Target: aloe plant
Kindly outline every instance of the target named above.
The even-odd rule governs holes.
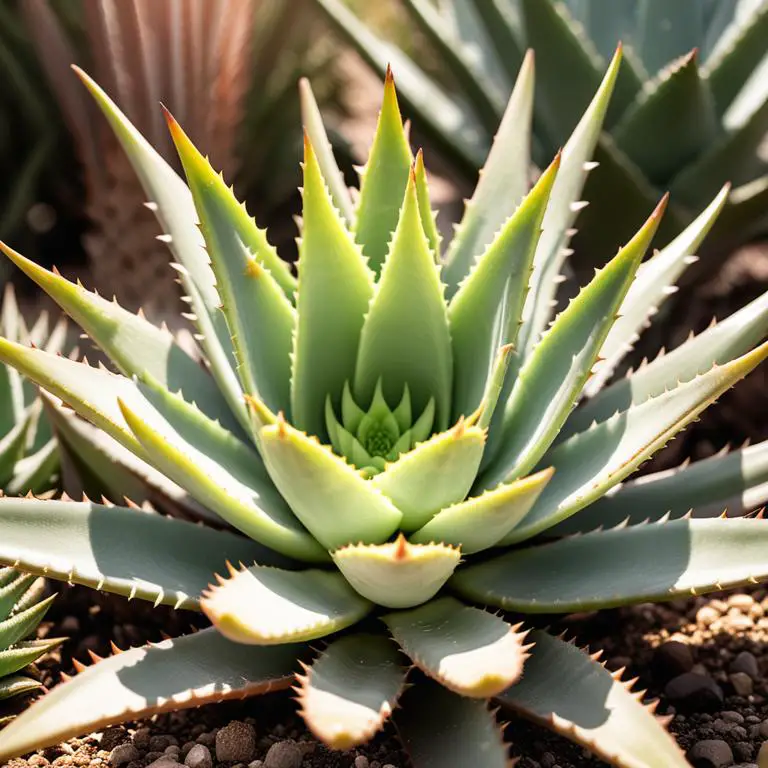
[[[573,135],[529,192],[526,185],[534,84],[533,57],[526,57],[480,181],[441,263],[422,152],[413,157],[399,112],[393,78],[387,77],[379,121],[357,201],[342,182],[309,83],[301,83],[306,131],[298,279],[174,119],[167,119],[190,186],[176,175],[94,82],[80,74],[121,141],[166,232],[199,334],[205,369],[160,328],[2,246],[6,255],[54,298],[114,362],[116,373],[2,339],[0,356],[195,498],[214,524],[200,525],[118,506],[58,500],[0,499],[0,562],[126,596],[205,612],[213,627],[100,660],[35,704],[0,734],[0,760],[123,720],[295,686],[310,731],[331,747],[344,750],[367,741],[392,715],[415,766],[507,766],[507,747],[487,703],[490,698],[565,734],[616,766],[685,766],[683,754],[639,694],[570,642],[507,620],[513,614],[570,612],[706,592],[768,578],[768,528],[762,519],[716,517],[726,505],[734,515],[765,499],[766,461],[763,448],[714,458],[638,485],[622,484],[640,465],[768,354],[768,294],[627,378],[607,385],[610,374],[688,263],[727,199],[725,188],[670,245],[641,264],[666,201],[560,313],[553,317],[552,300],[582,184],[619,73],[619,51]],[[600,528],[621,510],[626,497],[631,525]],[[310,645],[322,637],[327,643],[315,657]]]
[[[590,177],[584,197],[591,203],[579,218],[575,260],[581,266],[594,266],[634,232],[660,190],[669,189],[674,193],[659,236],[664,243],[682,230],[727,180],[736,186],[708,244],[708,252],[726,250],[768,231],[768,160],[761,146],[768,127],[768,1],[740,0],[732,2],[640,0],[401,0],[400,8],[431,45],[416,61],[353,13],[342,0],[314,0],[327,19],[382,77],[389,62],[398,68],[399,91],[416,123],[461,175],[473,179],[483,161],[527,46],[536,51],[539,73],[535,114],[535,156],[542,164],[565,142],[600,80],[602,70],[620,39],[628,50],[594,160],[601,165]],[[618,211],[614,204],[618,196],[624,202]]]
[[[22,377],[13,366],[0,365],[0,493],[15,495],[31,492],[37,494],[55,488],[59,468],[58,448],[49,423],[43,416],[43,405],[36,386]],[[9,282],[5,289],[0,316],[0,332],[2,336],[17,343],[30,344],[45,348],[52,354],[60,353],[66,338],[66,324],[62,320],[50,331],[47,312],[41,313],[32,328],[28,330],[17,304],[13,288]]]

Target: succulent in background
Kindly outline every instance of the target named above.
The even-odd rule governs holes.
[[[589,204],[579,217],[573,264],[585,269],[603,262],[616,244],[630,237],[662,190],[671,190],[671,199],[659,236],[664,243],[682,230],[727,180],[735,187],[709,241],[708,249],[721,251],[768,232],[768,0],[717,2],[710,0],[486,0],[401,0],[408,17],[430,42],[417,63],[354,15],[342,0],[314,0],[323,13],[382,77],[389,62],[397,69],[400,93],[418,128],[463,176],[474,177],[486,154],[526,47],[534,49],[538,68],[534,158],[544,163],[564,144],[600,80],[605,63],[621,38],[628,49],[594,159],[600,166],[590,177],[584,195]]]
[[[12,697],[40,688],[40,682],[25,672],[26,668],[44,654],[58,646],[62,641],[58,639],[31,640],[26,638],[33,634],[45,615],[54,597],[43,598],[44,581],[36,576],[23,574],[10,568],[0,568],[0,706]],[[0,727],[10,719],[0,711]]]
[[[0,363],[0,493],[14,495],[32,493],[38,494],[54,489],[59,471],[59,453],[49,422],[43,417],[43,405],[36,386],[21,376],[15,368]],[[5,289],[0,316],[0,335],[15,342],[44,348],[51,354],[58,354],[63,348],[66,338],[66,323],[63,319],[50,331],[47,312],[41,313],[32,328],[28,330],[16,301],[12,287],[9,283]]]
[[[378,126],[356,203],[342,180],[308,83],[301,84],[306,134],[298,280],[172,116],[167,119],[188,180],[189,189],[92,80],[82,76],[131,158],[166,233],[196,322],[207,369],[148,320],[42,269],[5,245],[4,253],[75,318],[118,368],[117,374],[2,339],[0,356],[186,491],[208,511],[210,525],[199,525],[126,507],[54,500],[0,499],[0,561],[126,596],[206,612],[212,628],[101,660],[46,696],[0,734],[0,760],[118,721],[296,686],[304,720],[319,739],[339,750],[365,743],[392,715],[415,767],[508,766],[506,746],[487,701],[490,697],[568,736],[615,765],[683,767],[683,753],[632,687],[575,646],[482,608],[489,605],[514,614],[572,612],[700,593],[768,578],[768,523],[762,519],[716,517],[726,504],[733,515],[766,499],[766,446],[718,457],[636,485],[621,485],[640,465],[767,356],[768,294],[626,378],[605,387],[612,371],[684,269],[725,203],[725,188],[670,245],[641,264],[662,215],[665,201],[560,314],[552,318],[552,300],[585,174],[620,70],[618,52],[573,135],[530,192],[527,185],[534,79],[532,56],[526,57],[480,180],[442,263],[422,154],[412,156],[389,75]],[[600,527],[628,509],[628,525]],[[312,661],[311,645],[321,637],[328,643]]]

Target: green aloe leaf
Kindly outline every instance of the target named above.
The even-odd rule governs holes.
[[[504,72],[508,81],[512,83],[524,61],[524,46],[521,39],[522,32],[518,18],[512,5],[503,0],[474,0],[470,3],[463,4],[461,0],[452,3],[457,16],[462,13],[465,5],[472,9],[482,24],[495,56]],[[490,58],[490,52],[485,52],[485,56]]]
[[[695,159],[719,137],[720,125],[708,81],[701,75],[695,50],[671,64],[651,82],[645,84],[644,89],[611,132],[618,147],[635,163],[643,169],[650,182],[659,185],[666,183],[677,170]],[[664,135],[664,142],[648,142],[648,136]]]
[[[644,704],[640,696],[631,691],[632,684],[621,680],[617,674],[609,672],[598,660],[599,656],[589,656],[574,645],[540,631],[535,631],[529,636],[533,643],[531,657],[526,661],[524,678],[498,698],[501,704],[581,744],[602,759],[636,768],[687,768],[688,764],[679,746],[666,730],[664,718],[653,716],[654,706]]]
[[[170,113],[166,113],[171,135],[182,162],[195,204],[222,304],[232,336],[239,377],[246,392],[257,395],[275,410],[282,409],[287,412],[290,405],[291,351],[296,322],[296,313],[285,291],[291,292],[294,281],[287,264],[281,260],[267,239],[265,231],[259,229],[222,178],[195,147]],[[280,278],[287,274],[290,278],[289,282]]]
[[[351,544],[333,552],[332,557],[337,566],[357,592],[378,605],[393,608],[409,608],[431,599],[447,581],[459,563],[460,550],[441,543],[418,545],[409,544],[401,534],[396,541],[378,545]]]
[[[532,53],[527,53],[489,153],[471,199],[466,205],[463,217],[448,248],[443,276],[449,295],[453,294],[479,258],[491,244],[499,231],[520,204],[528,189],[532,114],[534,93],[534,59]]]
[[[695,252],[713,225],[726,203],[730,187],[726,185],[704,211],[679,235],[660,251],[641,264],[619,311],[619,316],[609,332],[599,354],[601,361],[582,391],[588,397],[594,396],[603,386],[644,329],[650,324],[650,319],[669,295],[676,290],[674,285],[687,266],[696,261]]]
[[[0,586],[0,616],[6,618],[15,607],[20,599],[37,579],[34,575],[19,573],[12,573],[13,579],[6,584]]]
[[[259,649],[230,642],[214,629],[207,629],[188,636],[122,652],[86,669],[71,680],[58,686],[4,728],[0,734],[0,761],[58,743],[77,735],[105,728],[110,725],[151,716],[156,713],[200,706],[207,703],[262,694],[290,686],[297,666],[296,659],[305,649],[303,645],[285,645]]]
[[[449,418],[452,372],[451,343],[442,286],[436,265],[421,223],[417,196],[415,175],[411,172],[405,193],[405,200],[401,197],[402,210],[387,258],[362,329],[356,368],[354,390],[357,401],[362,403],[371,402],[377,382],[381,379],[385,397],[390,404],[397,403],[407,383],[415,412],[421,412],[433,396],[436,404],[438,429],[444,429]]]
[[[768,539],[768,527],[762,519],[721,519],[681,520],[617,528],[570,537],[535,547],[523,548],[461,571],[450,583],[464,597],[506,609],[530,613],[565,613],[626,605],[631,603],[666,600],[753,583],[768,576],[768,567],[764,555]],[[599,557],[600,569],[589,571],[583,564]]]
[[[557,535],[591,531],[599,527],[608,528],[627,522],[634,525],[647,521],[656,522],[668,515],[671,519],[683,517],[690,512],[697,518],[717,516],[727,512],[730,517],[739,516],[768,502],[768,441],[731,452],[722,452],[707,459],[673,469],[647,475],[625,483],[553,529],[552,533]]]
[[[83,329],[126,376],[141,375],[147,372],[173,391],[180,391],[189,402],[196,402],[212,418],[219,419],[231,429],[237,426],[226,401],[222,396],[213,378],[177,344],[169,332],[156,327],[140,316],[124,309],[114,301],[110,302],[53,272],[44,269],[1,243],[0,250],[53,298]]]
[[[351,588],[340,573],[317,570],[291,571],[257,565],[237,570],[229,565],[229,579],[218,578],[218,585],[211,586],[201,599],[201,608],[218,630],[231,641],[253,645],[271,645],[316,639],[344,629],[360,621],[374,607]]]
[[[650,397],[657,397],[681,382],[689,381],[697,375],[705,373],[715,364],[724,364],[747,352],[768,336],[768,292],[756,299],[723,321],[712,326],[698,336],[691,338],[669,353],[661,355],[629,376],[614,383],[601,391],[573,414],[564,427],[561,437],[565,438],[588,428],[591,423],[604,421],[617,412],[642,403]]]
[[[608,263],[555,320],[522,368],[505,407],[501,426],[503,444],[479,481],[478,488],[492,488],[499,482],[525,475],[535,466],[557,435],[572,409],[590,373],[638,267],[655,233],[666,203],[664,199],[632,240]]]
[[[53,595],[45,599],[21,610],[0,622],[0,647],[5,648],[13,645],[29,636],[41,622],[55,597]]]
[[[9,495],[15,496],[30,493],[37,494],[50,490],[51,486],[55,484],[55,479],[58,475],[60,463],[59,447],[56,439],[52,439],[35,453],[27,456],[16,463],[12,477],[5,486],[5,492]]]
[[[277,424],[263,428],[259,434],[259,442],[267,469],[273,481],[296,516],[325,548],[334,549],[350,542],[379,543],[386,540],[399,526],[402,516],[399,510],[342,458],[335,455],[330,449],[278,419]]]
[[[525,635],[499,617],[477,608],[465,606],[452,597],[444,597],[408,611],[400,611],[383,616],[383,620],[402,649],[422,671],[450,690],[463,696],[486,698],[500,693],[519,679],[526,656],[524,644]]]
[[[214,275],[203,247],[204,241],[197,224],[197,216],[190,190],[183,181],[136,129],[101,88],[82,71],[74,68],[104,114],[135,170],[162,228],[171,251],[179,264],[179,276],[194,313],[203,348],[215,379],[233,411],[246,427],[247,419],[242,403],[242,393],[236,373],[233,349],[225,318],[220,310],[221,301],[216,288]]]
[[[151,424],[119,399],[119,406],[126,423],[146,453],[150,463],[200,501],[209,506],[228,522],[255,540],[281,553],[302,560],[316,561],[325,559],[323,550],[295,518],[279,493],[270,485],[255,479],[250,467],[259,465],[251,451],[240,444],[231,443],[228,462],[220,464],[166,423]],[[253,460],[249,466],[248,457],[250,453]]]
[[[385,76],[384,97],[373,142],[366,165],[361,175],[360,197],[357,205],[356,238],[375,273],[380,273],[389,249],[390,240],[397,225],[412,162],[412,155],[404,129],[398,104],[392,72],[388,69]]]
[[[638,9],[636,44],[640,57],[648,71],[653,72],[657,71],[673,58],[693,48],[704,38],[704,4],[695,0],[684,0],[671,4],[663,0],[641,0]]]
[[[369,482],[372,486],[391,500],[403,515],[399,526],[406,531],[412,531],[422,527],[440,510],[464,499],[472,486],[481,460],[485,443],[484,431],[477,427],[469,426],[462,420],[448,432],[439,433],[390,464]]]
[[[406,670],[402,663],[402,657],[393,643],[385,637],[366,634],[354,634],[332,642],[306,670],[305,675],[299,675],[298,700],[303,718],[316,738],[334,749],[347,750],[366,743],[382,728],[394,709],[404,688]]]
[[[509,219],[463,281],[450,303],[448,313],[454,365],[453,418],[471,413],[479,404],[489,376],[495,352],[500,343],[514,343],[521,319],[523,306],[532,268],[532,263],[550,193],[561,161],[558,156]]]
[[[0,651],[0,679],[22,670],[46,653],[61,645],[64,639],[53,639],[26,641],[18,643],[11,649]]]
[[[15,697],[25,693],[33,691],[42,687],[42,683],[27,677],[20,675],[13,675],[0,681],[0,702],[4,699]],[[0,725],[5,723],[5,717],[0,721]]]
[[[305,140],[302,238],[300,243],[298,268],[300,276],[297,304],[299,318],[294,343],[292,391],[292,420],[298,427],[321,437],[326,435],[324,413],[327,396],[331,397],[334,408],[339,407],[344,383],[353,377],[361,329],[374,289],[373,275],[335,208],[325,185],[316,156],[309,142]]]
[[[303,77],[299,82],[299,89],[302,121],[310,143],[316,152],[318,163],[334,204],[350,227],[354,225],[356,217],[354,204],[348,187],[334,157],[333,150],[324,125],[320,111],[308,79]]]
[[[464,555],[491,548],[507,535],[529,512],[553,474],[552,470],[544,470],[535,474],[508,484],[501,484],[494,489],[443,509],[408,539],[413,543],[424,544],[437,541],[459,547]]]
[[[436,216],[431,206],[428,180],[423,157],[423,151],[419,148],[414,163],[414,167],[419,213],[422,226],[437,264],[441,264],[441,237],[437,227]]]
[[[454,694],[439,684],[428,681],[420,681],[403,696],[402,711],[396,718],[396,726],[414,768],[465,768],[470,765],[476,768],[509,768],[510,764],[507,747],[494,713],[488,710],[487,703]]]
[[[224,569],[227,560],[263,563],[269,565],[284,565],[287,561],[256,543],[231,533],[130,508],[84,502],[43,500],[5,497],[0,499],[0,562],[17,566],[28,572],[127,596],[196,610],[199,595],[208,585],[216,572]]]
[[[38,402],[37,407],[30,407],[20,421],[6,434],[0,438],[0,487],[5,487],[6,483],[13,478],[16,463],[23,457],[34,418],[34,410],[40,411],[40,406]]]

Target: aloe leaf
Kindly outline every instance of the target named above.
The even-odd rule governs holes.
[[[13,675],[0,681],[0,701],[42,688],[42,683],[22,675]],[[4,725],[8,719],[3,718],[0,723]]]
[[[522,34],[519,21],[513,7],[504,0],[472,0],[467,6],[474,11],[478,19],[482,21],[483,28],[491,45],[496,58],[505,72],[507,81],[512,82],[518,74],[519,69],[524,62],[524,47],[521,40]],[[457,15],[463,11],[464,4],[460,0],[452,3]],[[490,58],[490,53],[486,52],[485,56]]]
[[[396,403],[402,394],[404,385],[408,384],[414,409],[421,413],[431,398],[435,398],[438,428],[444,429],[449,417],[452,371],[451,344],[442,286],[439,273],[421,224],[417,197],[415,175],[411,172],[400,217],[385,264],[362,329],[356,368],[354,389],[357,402],[370,402],[376,385],[381,378],[385,397],[389,403]]]
[[[259,440],[266,467],[273,481],[297,517],[326,549],[332,549],[351,542],[378,543],[384,541],[398,528],[402,515],[395,506],[348,464],[328,448],[279,419],[277,424],[263,428],[259,434]]]
[[[669,295],[676,290],[674,285],[687,266],[696,260],[695,252],[713,225],[726,203],[730,186],[726,185],[704,211],[679,235],[660,251],[641,264],[619,311],[619,316],[609,332],[599,354],[601,361],[582,391],[585,396],[592,397],[601,389],[610,377],[618,364],[649,324],[650,319]]]
[[[479,481],[478,488],[491,488],[501,481],[522,476],[534,467],[557,435],[573,407],[589,375],[637,269],[655,233],[666,203],[664,199],[631,241],[606,265],[557,318],[521,369],[505,407],[501,426],[503,444]]]
[[[472,486],[481,460],[485,443],[484,431],[478,427],[468,426],[461,419],[456,426],[447,432],[439,433],[390,464],[369,482],[374,488],[392,501],[402,514],[400,526],[404,531],[412,531],[422,527],[441,509],[464,499]]]
[[[429,184],[421,148],[417,153],[414,163],[414,167],[419,213],[422,226],[437,264],[441,264],[441,237],[438,230],[435,213],[431,207],[429,191]]]
[[[402,649],[422,671],[450,690],[463,696],[485,698],[499,694],[520,677],[526,655],[523,643],[525,635],[499,617],[477,608],[465,606],[452,597],[443,597],[408,611],[400,611],[383,616],[383,620]]]
[[[58,475],[60,460],[59,448],[56,439],[51,439],[35,453],[27,456],[16,463],[12,477],[5,486],[5,492],[9,495],[24,495],[30,492],[35,494],[47,491],[55,484],[55,480]]]
[[[171,135],[182,162],[193,197],[225,314],[232,336],[239,377],[247,393],[256,394],[275,410],[287,410],[290,405],[290,356],[297,315],[285,292],[292,292],[293,281],[287,265],[268,242],[265,231],[259,229],[231,190],[192,143],[170,113],[166,113]],[[284,274],[289,274],[290,281],[280,280]]]
[[[373,142],[366,165],[361,175],[360,197],[357,205],[356,238],[375,273],[379,274],[388,251],[391,237],[397,225],[412,162],[412,156],[399,110],[392,71],[388,69],[385,77],[384,96]]]
[[[175,172],[141,135],[103,90],[80,69],[74,69],[104,114],[132,165],[159,220],[172,253],[181,266],[179,276],[185,291],[189,298],[201,337],[201,343],[214,376],[232,409],[244,426],[248,424],[242,401],[241,389],[234,369],[235,363],[232,345],[225,318],[220,310],[221,301],[215,286],[215,278],[203,247],[204,241],[197,224],[197,217],[190,189]]]
[[[641,0],[638,11],[636,46],[643,62],[648,71],[655,72],[659,70],[670,60],[693,48],[704,38],[704,4],[695,0],[684,0],[671,4],[663,0]]]
[[[542,227],[543,231],[538,243],[534,260],[534,268],[524,309],[523,322],[517,347],[524,360],[538,343],[541,334],[550,318],[560,272],[566,254],[564,250],[577,214],[581,207],[580,200],[590,162],[599,138],[601,129],[617,79],[622,57],[622,50],[619,46],[591,102],[563,147],[559,172],[550,196],[550,200]],[[541,6],[541,11],[552,12],[550,1],[526,0],[531,8]],[[563,64],[557,64],[558,82]]]
[[[214,379],[177,344],[169,332],[156,327],[142,317],[120,307],[115,300],[111,302],[39,266],[1,243],[0,250],[59,304],[109,357],[121,372],[128,376],[149,373],[170,389],[181,392],[189,402],[195,402],[213,418],[220,419],[231,428],[237,428],[227,403],[221,394]]]
[[[585,611],[642,602],[666,600],[749,584],[768,577],[768,566],[763,555],[768,541],[768,529],[763,520],[741,518],[678,520],[597,531],[511,552],[479,565],[465,568],[450,584],[463,596],[509,610],[542,613]],[[582,565],[599,557],[600,569],[589,573]],[[650,562],[654,563],[652,569],[645,567]],[[556,573],[551,567],[557,562]]]
[[[619,486],[579,513],[567,519],[550,531],[556,535],[586,532],[602,527],[609,528],[626,522],[632,525],[669,518],[676,519],[691,513],[697,518],[717,516],[726,513],[732,517],[741,515],[768,502],[768,441],[731,452],[723,452],[704,460],[637,478]]]
[[[0,622],[0,647],[7,648],[29,636],[41,622],[55,597],[55,594],[18,612]]]
[[[19,567],[28,572],[127,596],[196,610],[198,596],[206,588],[216,572],[224,569],[227,560],[279,565],[287,564],[285,559],[252,541],[231,533],[129,508],[93,503],[6,497],[0,499],[0,562]]]
[[[354,634],[332,642],[306,670],[305,675],[298,675],[297,699],[303,719],[316,738],[333,749],[347,750],[366,743],[382,728],[394,709],[403,690],[406,671],[402,663],[402,657],[393,643],[385,637],[366,634]]]
[[[705,373],[714,365],[726,363],[747,352],[768,336],[768,292],[721,322],[711,326],[697,337],[692,337],[674,350],[657,358],[625,378],[615,382],[600,392],[576,411],[566,423],[562,433],[563,438],[587,429],[592,422],[602,422],[617,412],[642,403],[650,397],[657,397],[681,382],[689,381],[697,375]]]
[[[507,535],[529,512],[553,474],[552,470],[544,470],[535,474],[508,484],[503,484],[492,490],[441,510],[424,526],[409,537],[411,543],[422,544],[438,541],[461,548],[463,555],[472,554],[492,547]]]
[[[219,463],[166,422],[154,424],[144,419],[121,400],[119,406],[126,423],[147,454],[149,462],[172,480],[182,486],[198,500],[214,509],[222,518],[257,541],[279,552],[301,560],[323,560],[323,550],[294,517],[278,492],[267,483],[255,478],[251,466],[258,466],[258,461],[251,451],[233,442],[228,446],[227,461]]]
[[[256,565],[238,570],[229,565],[229,579],[218,578],[218,584],[210,587],[201,600],[201,608],[219,632],[232,641],[252,645],[270,645],[317,639],[346,628],[360,621],[373,607],[350,587],[340,573],[317,570],[290,571]]]
[[[4,618],[8,616],[14,608],[20,599],[37,579],[37,576],[21,573],[11,574],[15,577],[6,584],[0,587],[0,615]]]
[[[443,274],[449,295],[453,294],[470,271],[474,262],[485,252],[509,217],[513,215],[527,191],[530,159],[531,126],[534,92],[534,61],[532,53],[528,53],[522,65],[494,140],[471,199],[466,205],[464,213],[446,254],[446,264]]]
[[[335,207],[336,207],[351,228],[354,224],[356,216],[354,204],[348,187],[334,157],[333,150],[324,125],[320,111],[308,79],[303,77],[299,82],[299,90],[302,121],[310,142],[316,153],[319,166]]]
[[[574,645],[540,631],[533,631],[530,636],[533,646],[523,678],[498,698],[500,703],[582,745],[599,757],[618,765],[631,765],[637,768],[652,768],[663,765],[667,768],[687,768],[688,764],[680,748],[665,727],[666,719],[654,716],[654,704],[644,704],[640,696],[632,691],[631,682],[623,682],[618,674],[609,672],[598,660],[599,656],[589,656]]]
[[[435,6],[425,0],[405,0],[404,5],[413,20],[437,53],[441,69],[449,71],[484,125],[491,131],[496,127],[499,112],[503,109],[503,98],[493,82],[482,70],[478,62],[471,54],[461,40],[457,40],[450,27]]]
[[[364,60],[383,78],[389,65],[397,73],[400,96],[407,104],[408,108],[439,150],[457,162],[468,175],[473,175],[483,159],[488,143],[482,125],[469,107],[449,95],[396,46],[379,38],[339,0],[315,0],[316,5],[344,39],[351,43]]]
[[[514,343],[520,322],[534,255],[550,193],[561,161],[558,156],[509,219],[463,281],[449,304],[448,314],[454,365],[453,416],[466,415],[475,409],[480,402],[489,376],[494,354],[499,343]]]
[[[488,379],[483,397],[478,408],[469,418],[470,423],[486,430],[490,427],[495,411],[504,389],[505,380],[514,349],[512,343],[500,347],[492,370]]]
[[[361,329],[374,289],[373,275],[335,207],[325,186],[316,156],[309,142],[305,140],[303,206],[303,227],[299,253],[298,321],[294,343],[292,394],[292,420],[298,427],[321,437],[325,435],[324,412],[326,397],[331,396],[333,407],[338,409],[344,384],[353,376]]]
[[[391,608],[409,608],[431,599],[447,581],[459,563],[460,550],[441,543],[421,545],[409,544],[401,534],[396,541],[378,545],[351,544],[332,552],[333,560],[346,579],[359,594],[378,605]]]
[[[33,411],[31,407],[20,421],[6,434],[0,438],[0,487],[4,487],[7,482],[12,479],[16,463],[23,457],[33,419]],[[39,403],[37,408],[39,412]]]
[[[395,720],[398,732],[414,768],[464,768],[470,765],[476,768],[509,768],[508,748],[504,742],[503,735],[495,716],[488,708],[487,703],[454,694],[438,684],[430,681],[420,681],[403,696],[402,712],[397,715]]]
[[[695,419],[709,405],[768,356],[768,342],[749,353],[721,366],[716,366],[700,376],[638,406],[634,406],[595,426],[564,441],[546,455],[543,462],[555,468],[555,474],[527,517],[502,541],[503,545],[524,540],[545,530],[590,504],[630,474],[673,436]]]
[[[660,185],[666,183],[677,170],[695,159],[719,137],[720,127],[708,81],[701,76],[695,48],[691,53],[672,63],[647,85],[611,132],[618,147],[635,163],[642,168],[651,182]],[[647,138],[651,135],[664,135],[664,141],[652,147]]]
[[[126,651],[100,661],[54,689],[4,728],[0,735],[0,761],[64,741],[74,736],[163,712],[201,706],[208,703],[257,695],[290,687],[297,664],[295,658],[305,650],[303,645],[285,645],[259,649],[230,642],[212,628],[188,636]]]
[[[719,218],[713,234],[707,242],[715,250],[727,249],[743,241],[744,236],[751,237],[759,233],[768,221],[768,173],[750,182],[735,188],[731,193],[728,204]]]
[[[56,638],[39,641],[27,641],[18,643],[12,648],[0,652],[0,679],[22,670],[46,653],[61,645],[64,640]]]
[[[760,4],[749,18],[742,21],[734,21],[729,29],[723,32],[721,39],[723,43],[706,63],[705,70],[719,113],[725,113],[751,75],[765,56],[765,40],[768,33],[768,6]]]

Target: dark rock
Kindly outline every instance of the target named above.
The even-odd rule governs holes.
[[[758,679],[760,676],[758,664],[754,655],[750,652],[746,651],[741,651],[736,657],[729,667],[731,673],[736,673],[741,672],[746,674],[754,680]]]
[[[297,744],[292,741],[281,741],[272,745],[268,751],[264,760],[264,768],[301,768],[303,760],[303,753]]]
[[[253,758],[256,746],[256,734],[253,726],[240,721],[235,720],[219,730],[215,740],[216,757],[221,762],[242,762],[249,763]]]
[[[141,728],[137,729],[133,737],[133,742],[136,747],[141,750],[148,750],[150,741],[151,733],[149,728]]]
[[[213,761],[210,751],[206,746],[199,744],[195,744],[188,752],[183,763],[190,768],[212,768]]]
[[[120,766],[140,758],[140,751],[131,743],[124,743],[116,746],[112,749],[109,758],[110,765],[115,766]]]
[[[129,740],[130,738],[127,732],[122,727],[112,727],[114,728],[109,728],[104,731],[100,742],[100,749],[107,751],[111,751],[117,746]]]
[[[664,690],[664,694],[679,711],[698,712],[717,711],[722,706],[724,699],[723,691],[711,677],[692,672],[688,672],[678,676],[669,681]]]
[[[695,743],[686,756],[695,768],[730,768],[733,764],[734,760],[734,756],[730,746],[725,741],[719,740],[706,740]]]
[[[651,663],[651,669],[656,679],[664,684],[673,678],[692,670],[694,663],[694,659],[690,647],[683,643],[676,641],[670,641],[662,644],[655,651]]]

